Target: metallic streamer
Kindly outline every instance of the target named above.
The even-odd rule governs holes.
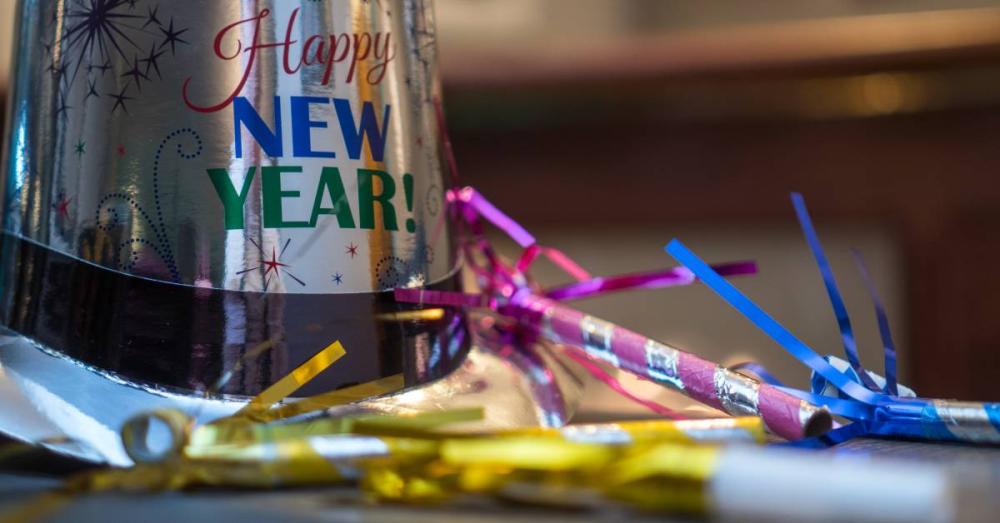
[[[649,338],[645,344],[645,355],[647,370],[650,377],[661,383],[666,384],[679,391],[684,391],[684,382],[680,379],[677,368],[679,355],[677,350]]]
[[[1000,442],[999,418],[991,417],[986,405],[982,403],[939,400],[933,400],[932,405],[938,419],[955,438],[962,441],[996,443]]]
[[[755,415],[759,413],[758,402],[759,389],[760,383],[737,373],[729,371],[719,366],[715,373],[715,380],[716,392],[720,402],[727,413],[734,415]]]
[[[587,315],[581,320],[580,325],[583,341],[584,348],[588,354],[595,358],[600,359],[616,367],[620,367],[620,362],[618,357],[615,353],[612,346],[614,331],[614,325],[606,321]]]

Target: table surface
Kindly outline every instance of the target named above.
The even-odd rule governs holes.
[[[682,518],[665,519],[661,516],[639,514],[612,508],[604,510],[572,511],[510,505],[481,499],[472,499],[443,506],[418,507],[394,505],[374,505],[364,502],[355,489],[347,487],[265,491],[206,491],[154,494],[104,494],[79,497],[44,521],[54,522],[121,521],[208,523],[224,521],[274,521],[284,523],[320,521],[342,521],[433,522],[454,523],[466,521],[505,522],[534,521],[620,521],[624,519],[631,521],[686,521]],[[1000,447],[862,439],[857,439],[825,452],[854,453],[912,461],[945,462],[955,465],[975,464],[979,471],[988,470],[994,485],[1000,485]],[[0,460],[6,465],[0,475],[0,520],[10,508],[60,485],[59,477],[79,466],[72,462],[35,452]],[[41,471],[54,472],[47,476],[40,475]]]

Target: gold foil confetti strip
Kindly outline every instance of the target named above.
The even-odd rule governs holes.
[[[483,419],[482,407],[403,415],[363,414],[335,417],[316,412],[375,392],[396,389],[400,376],[300,400],[271,409],[346,354],[341,344],[335,341],[249,402],[235,415],[199,426],[179,410],[157,410],[132,419],[121,428],[122,444],[138,465],[130,468],[91,471],[71,477],[59,491],[48,493],[8,514],[7,520],[36,521],[53,513],[79,494],[93,492],[178,490],[197,486],[255,488],[334,484],[359,480],[362,490],[376,500],[416,503],[439,503],[458,495],[475,494],[526,500],[544,495],[545,503],[572,506],[594,502],[595,497],[644,508],[702,514],[706,509],[704,486],[715,466],[718,449],[699,443],[762,442],[765,438],[762,420],[756,417],[709,420],[648,420],[549,428],[529,428],[478,434],[442,432],[448,425]],[[148,438],[156,423],[159,435],[159,448],[150,448]]]
[[[672,442],[681,443],[731,443],[735,442],[762,443],[767,442],[767,434],[762,420],[754,415],[744,417],[678,420],[644,420],[607,423],[569,425],[558,428],[539,427],[519,429],[499,433],[499,435],[551,436],[580,443],[596,443],[626,445],[640,443]]]
[[[257,418],[263,421],[272,421],[300,415],[354,402],[360,400],[379,396],[402,389],[404,384],[404,379],[401,373],[371,382],[348,387],[309,397],[283,405],[259,414]]]
[[[237,413],[237,415],[252,416],[269,408],[286,398],[345,355],[346,352],[339,340],[334,342],[310,358],[301,365],[262,392]]]

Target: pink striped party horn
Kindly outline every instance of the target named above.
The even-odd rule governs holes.
[[[606,278],[592,278],[588,272],[559,250],[539,245],[533,235],[471,187],[459,187],[458,169],[439,100],[435,99],[437,123],[452,176],[453,188],[446,193],[453,221],[464,241],[462,252],[468,271],[475,275],[482,294],[397,288],[394,297],[402,302],[464,307],[486,307],[515,318],[523,327],[560,342],[589,357],[666,386],[696,400],[735,416],[759,416],[771,432],[790,440],[821,435],[832,429],[833,420],[830,412],[799,399],[771,386],[564,305],[560,301],[605,294],[620,290],[646,288],[661,288],[694,283],[694,275],[684,267],[663,271]],[[532,284],[528,269],[542,255],[578,281],[574,284],[555,289],[541,290]],[[513,266],[503,262],[483,233],[482,220],[493,224],[525,250]],[[735,263],[714,267],[723,276],[755,273],[754,263]],[[635,400],[628,392],[621,389],[620,394]],[[601,380],[613,385],[615,380]]]
[[[830,413],[778,389],[688,353],[663,344],[617,325],[594,317],[550,299],[527,291],[514,296],[504,312],[519,319],[521,324],[577,350],[582,349],[589,357],[666,386],[702,403],[735,416],[759,416],[772,433],[791,440],[823,434],[832,428],[832,418]]]
[[[402,302],[447,306],[486,307],[517,320],[522,327],[558,341],[588,357],[664,385],[689,397],[735,416],[759,416],[772,433],[791,440],[823,434],[832,428],[832,418],[829,412],[766,384],[567,306],[562,301],[628,289],[669,287],[693,284],[696,280],[690,271],[682,267],[661,271],[596,279],[559,250],[538,245],[533,235],[470,187],[448,191],[449,202],[458,212],[457,224],[466,227],[471,240],[465,243],[464,258],[468,269],[476,275],[481,292],[476,294],[418,289],[396,289],[395,298]],[[542,290],[530,282],[529,269],[538,256],[545,256],[578,282],[556,289]],[[506,264],[495,252],[483,233],[482,220],[500,229],[525,250],[514,265]],[[720,274],[731,275],[752,274],[755,270],[753,263],[740,262],[716,266]],[[477,258],[486,259],[484,265],[476,262]]]

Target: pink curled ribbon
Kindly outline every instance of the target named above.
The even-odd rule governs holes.
[[[396,301],[425,305],[470,308],[484,307],[519,320],[512,328],[522,328],[525,332],[538,334],[543,320],[537,309],[540,303],[555,303],[627,290],[665,288],[693,284],[698,279],[685,267],[607,277],[595,277],[559,249],[538,244],[530,232],[472,188],[459,186],[457,164],[440,102],[435,99],[435,108],[441,141],[450,171],[453,187],[446,192],[447,214],[454,224],[465,266],[476,278],[480,293],[469,293],[403,288],[395,289]],[[677,418],[683,417],[666,407],[633,395],[612,375],[604,370],[595,360],[621,367],[587,353],[565,352],[597,379],[622,396],[662,416]],[[574,279],[575,283],[549,289],[541,289],[530,276],[530,268],[541,258],[545,258]],[[484,222],[491,224],[509,237],[523,249],[517,260],[511,263],[501,257],[486,238]],[[711,266],[720,274],[728,276],[748,275],[757,273],[756,264],[751,260]],[[434,235],[442,233],[444,223],[440,223]]]
[[[555,248],[539,245],[533,235],[471,187],[448,190],[447,201],[461,221],[461,228],[470,234],[461,239],[463,258],[476,276],[482,292],[477,293],[401,288],[394,290],[395,298],[401,302],[438,306],[484,308],[519,319],[519,325],[538,327],[539,315],[532,307],[533,298],[543,298],[556,302],[603,295],[626,290],[666,288],[693,284],[698,281],[690,270],[684,267],[607,277],[594,277],[566,254]],[[661,405],[633,395],[614,376],[607,372],[589,356],[566,352],[594,377],[622,396],[662,416],[679,419],[681,415]],[[540,289],[529,275],[534,263],[543,256],[576,281],[570,284],[549,289]],[[509,263],[497,254],[485,237],[484,221],[496,227],[524,249],[515,263]],[[720,274],[730,276],[756,274],[756,264],[749,260],[711,266]]]

